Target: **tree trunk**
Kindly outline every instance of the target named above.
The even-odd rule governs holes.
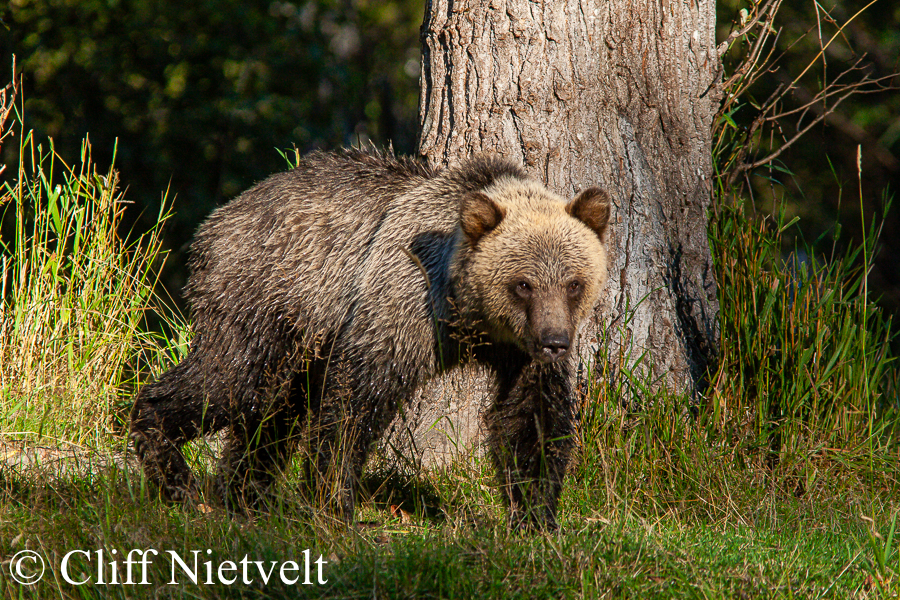
[[[581,339],[580,353],[587,366],[604,360],[613,379],[624,369],[639,370],[672,389],[702,394],[709,384],[706,375],[717,354],[718,337],[716,285],[707,237],[707,214],[711,193],[711,127],[718,104],[719,61],[715,44],[714,0],[429,0],[422,30],[423,45],[419,153],[433,164],[445,165],[479,152],[498,154],[522,163],[528,172],[565,197],[594,184],[609,190],[614,204],[609,238],[610,276],[606,296]],[[444,462],[454,448],[478,442],[483,376],[470,373],[449,378],[428,391],[428,401],[414,408],[403,427],[395,427],[392,442],[402,449],[411,438],[425,463]],[[432,427],[443,416],[444,427]]]

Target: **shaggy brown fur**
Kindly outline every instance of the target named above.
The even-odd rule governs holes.
[[[496,374],[496,399],[488,415],[489,443],[513,526],[555,526],[556,505],[573,441],[577,413],[569,380],[577,325],[588,315],[607,276],[603,239],[609,213],[607,195],[592,187],[567,203],[505,161],[481,157],[438,173],[413,160],[359,151],[309,154],[294,170],[270,177],[217,211],[201,227],[192,246],[188,292],[196,332],[186,359],[139,392],[132,414],[132,439],[147,476],[175,500],[195,496],[197,487],[180,449],[186,441],[230,425],[217,482],[228,504],[241,508],[257,505],[289,458],[299,435],[310,445],[312,486],[332,511],[351,520],[356,486],[370,447],[419,385],[468,357],[488,365]]]

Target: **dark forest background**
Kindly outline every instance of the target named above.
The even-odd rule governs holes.
[[[25,124],[41,139],[51,137],[62,156],[77,158],[84,136],[89,136],[95,160],[102,165],[114,161],[133,204],[127,226],[146,230],[155,220],[167,189],[176,211],[165,231],[170,253],[161,281],[178,302],[185,279],[185,250],[198,223],[216,207],[287,164],[280,152],[362,144],[391,145],[401,154],[415,151],[419,81],[419,29],[424,12],[424,1],[326,0],[297,1],[207,0],[179,3],[152,0],[14,0],[0,11],[0,72],[9,80],[13,54],[24,77]],[[862,203],[866,220],[882,217],[887,200],[900,186],[900,91],[900,77],[881,81],[882,92],[851,97],[770,165],[748,174],[748,189],[759,212],[772,210],[782,201],[789,216],[800,216],[799,234],[824,255],[830,255],[837,239],[838,251],[858,243],[862,231],[856,149],[862,152]],[[785,109],[803,105],[838,74],[861,59],[853,77],[884,78],[900,70],[900,4],[881,0],[851,21],[782,102]],[[737,127],[746,127],[755,115],[753,101],[764,102],[780,84],[792,82],[818,54],[825,39],[868,3],[859,1],[815,3],[811,0],[783,5],[776,22],[778,66],[750,91],[747,104],[731,114]],[[887,212],[869,289],[889,313],[900,314],[900,204]],[[781,118],[760,152],[770,151],[830,105],[825,104]],[[735,0],[719,2],[719,40],[724,40],[751,4]],[[8,141],[3,148],[5,164],[16,163],[17,144]]]

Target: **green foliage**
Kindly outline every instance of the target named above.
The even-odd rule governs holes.
[[[884,536],[874,527],[874,521],[870,520],[872,525],[869,535],[870,546],[873,554],[873,571],[878,589],[886,597],[897,597],[900,593],[900,555],[895,538],[898,512],[895,511]]]
[[[889,552],[891,519],[877,513],[875,522],[829,511],[775,527],[726,521],[706,522],[688,518],[641,518],[622,507],[604,514],[587,503],[568,503],[559,534],[510,534],[501,518],[488,517],[471,526],[464,506],[434,517],[405,520],[371,508],[366,509],[367,526],[351,529],[319,527],[288,489],[279,508],[250,520],[228,516],[216,509],[171,506],[147,497],[138,480],[118,470],[92,476],[47,484],[0,473],[0,548],[8,556],[26,547],[37,551],[48,561],[50,572],[28,592],[36,597],[76,598],[156,597],[160,594],[196,598],[605,598],[889,598],[897,577],[896,554]],[[168,549],[190,558],[192,549],[214,565],[227,561],[302,561],[304,548],[327,561],[323,569],[326,585],[283,585],[276,577],[265,585],[253,566],[249,572],[252,584],[194,585],[179,574],[179,586],[166,585],[173,575],[165,554]],[[74,549],[105,552],[107,582],[111,573],[110,560],[118,557],[119,581],[124,578],[124,555],[133,548],[159,550],[148,571],[149,585],[68,585],[59,578],[60,557]],[[81,555],[71,562],[70,576],[96,580],[96,562],[88,566]],[[0,597],[18,598],[24,589],[4,575],[0,576]],[[459,481],[473,497],[479,495],[478,486]],[[885,558],[884,577],[875,568]]]
[[[894,424],[897,414],[896,390],[889,388],[888,371],[897,368],[890,351],[890,322],[866,295],[866,280],[872,265],[860,255],[873,256],[877,237],[872,230],[864,247],[827,261],[800,245],[789,255],[783,258],[781,237],[790,227],[782,212],[771,218],[746,218],[741,206],[722,205],[712,221],[711,236],[715,246],[723,332],[723,373],[715,399],[728,398],[727,402],[715,403],[715,411],[724,424],[729,419],[725,412],[754,415],[751,422],[740,425],[756,436],[759,446],[768,446],[775,455],[823,451],[827,448],[880,448],[883,443],[896,443]]]
[[[8,556],[26,547],[40,552],[54,571],[27,592],[37,597],[75,598],[154,597],[159,594],[196,598],[605,598],[889,598],[896,573],[896,554],[881,552],[890,545],[891,520],[879,518],[877,529],[867,520],[842,518],[824,526],[813,519],[775,528],[723,522],[709,524],[688,519],[641,519],[622,510],[602,516],[586,505],[570,506],[559,534],[511,534],[501,519],[487,519],[472,528],[452,510],[443,516],[406,522],[379,511],[367,512],[378,520],[358,529],[326,529],[303,517],[303,509],[288,497],[280,509],[250,520],[229,517],[220,512],[171,507],[145,496],[137,480],[113,472],[49,485],[0,475],[0,547]],[[201,562],[241,561],[302,561],[304,548],[327,561],[323,569],[326,585],[283,585],[276,576],[266,585],[252,566],[249,585],[194,585],[179,573],[181,586],[167,586],[173,575],[165,554],[168,549],[188,558],[192,550],[199,551]],[[131,548],[154,548],[160,552],[146,573],[152,585],[67,585],[58,575],[61,556],[74,549],[105,552],[107,582],[110,578],[109,560],[118,557],[119,579],[124,579],[124,557]],[[88,565],[81,555],[71,562],[70,577],[96,579],[96,563]],[[17,598],[24,588],[0,575],[0,597]],[[884,578],[871,566],[887,558]]]
[[[879,235],[890,214],[888,197],[881,201],[877,219],[865,219],[869,191],[864,185],[860,148],[856,148],[855,177],[858,213],[855,221],[836,216],[832,228],[811,244],[804,243],[796,210],[801,194],[792,192],[796,177],[779,159],[780,146],[793,144],[793,136],[771,136],[766,130],[787,131],[796,114],[773,100],[772,90],[764,103],[753,99],[772,82],[763,76],[769,64],[765,48],[778,44],[775,27],[782,22],[792,29],[791,10],[772,0],[742,15],[742,25],[758,13],[766,16],[745,36],[734,39],[729,55],[736,73],[726,80],[726,99],[716,124],[714,154],[717,205],[710,222],[710,240],[716,264],[722,334],[721,367],[708,405],[717,433],[725,434],[729,442],[764,457],[767,468],[823,460],[856,465],[873,476],[892,461],[898,442],[896,423],[898,410],[897,365],[891,349],[891,320],[873,302],[869,291],[882,242]],[[800,73],[793,80],[796,85],[809,85],[803,74],[828,65],[799,51],[777,64]],[[864,76],[847,87],[832,87],[823,79],[812,88],[825,98],[838,93],[853,100],[852,92],[878,87]],[[840,22],[827,18],[827,27],[861,36],[859,27],[867,13],[856,13]],[[832,180],[838,180],[834,202],[840,208],[845,187],[829,162],[818,152],[819,167],[831,169]],[[764,176],[765,202],[760,202],[746,181]],[[829,47],[838,34],[819,32],[818,47]],[[772,161],[750,162],[771,151]],[[768,207],[770,215],[755,212],[758,205]],[[856,231],[855,241],[847,239],[846,231]],[[800,38],[800,49],[812,41]]]

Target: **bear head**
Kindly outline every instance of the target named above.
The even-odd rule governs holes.
[[[568,203],[538,183],[511,177],[497,180],[487,189],[466,194],[460,202],[460,250],[465,256],[464,276],[458,280],[465,290],[457,290],[458,297],[478,314],[482,327],[493,341],[514,344],[540,362],[555,362],[568,354],[580,323],[590,314],[607,279],[607,262],[604,242],[610,213],[609,197],[603,190],[593,187],[582,191]]]

